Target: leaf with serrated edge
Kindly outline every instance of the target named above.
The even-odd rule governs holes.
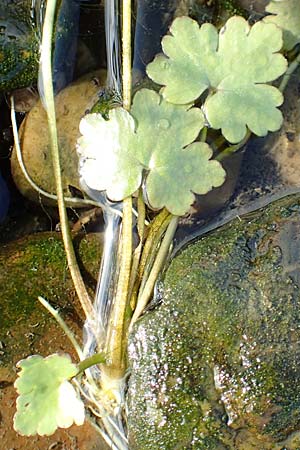
[[[202,194],[223,183],[226,174],[219,162],[211,161],[212,152],[206,144],[201,143],[190,145],[197,137],[204,124],[203,114],[199,108],[192,108],[188,105],[174,105],[164,100],[161,95],[152,90],[142,89],[135,94],[130,114],[121,107],[110,112],[110,118],[107,122],[98,114],[87,115],[81,122],[80,129],[83,135],[78,142],[78,150],[80,157],[80,173],[85,182],[91,189],[106,190],[109,198],[116,201],[122,200],[127,196],[133,194],[140,185],[144,177],[147,196],[151,206],[155,208],[167,207],[171,213],[180,215],[185,213],[194,199],[194,193]]]
[[[137,190],[141,183],[143,168],[131,150],[131,140],[134,134],[135,125],[134,120],[130,114],[123,107],[118,107],[109,111],[109,120],[105,120],[100,114],[95,113],[86,115],[80,122],[80,131],[82,135],[77,142],[77,149],[79,156],[79,169],[80,175],[87,185],[92,189],[100,191],[106,190],[109,198],[118,201],[130,195]]]
[[[273,14],[272,15],[265,17],[264,21],[268,23],[273,23],[277,25],[283,29],[283,44],[284,49],[288,51],[292,49],[296,44],[300,43],[300,4],[299,0],[271,0],[266,8],[266,12]]]
[[[258,22],[251,28],[245,19],[237,16],[230,18],[219,33],[213,25],[205,24],[200,27],[195,21],[187,17],[176,18],[170,29],[171,34],[164,37],[161,45],[166,56],[159,55],[147,67],[147,74],[156,82],[163,85],[162,94],[170,102],[177,104],[191,103],[208,90],[208,95],[202,106],[210,127],[220,129],[227,140],[233,143],[238,142],[244,138],[248,128],[257,135],[264,136],[269,131],[274,131],[280,128],[283,118],[277,107],[282,104],[283,98],[277,88],[264,84],[274,80],[285,72],[287,65],[285,58],[278,53],[282,45],[282,32],[276,25]]]
[[[54,433],[58,427],[67,428],[73,424],[82,425],[84,421],[84,404],[77,396],[76,392],[73,386],[67,380],[78,374],[78,368],[71,361],[68,355],[62,355],[54,354],[44,358],[38,355],[34,355],[20,361],[17,365],[21,370],[18,374],[18,378],[15,383],[15,386],[19,395],[17,399],[17,411],[14,417],[14,428],[18,433],[28,436],[36,434],[43,435],[50,435]]]
[[[150,172],[146,180],[146,187],[149,203],[156,208],[161,208],[164,206],[175,215],[183,215],[193,202],[195,198],[193,193],[201,194],[205,194],[213,188],[222,185],[225,179],[225,172],[219,162],[210,159],[212,155],[212,149],[205,143],[196,142],[183,149],[176,149],[173,153],[163,152],[156,154],[156,165]]]

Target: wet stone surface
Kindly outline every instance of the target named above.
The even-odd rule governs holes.
[[[300,340],[300,289],[299,285],[300,253],[300,195],[285,198],[243,218],[235,220],[190,245],[172,260],[164,278],[161,305],[148,313],[139,321],[130,339],[129,356],[132,370],[128,394],[130,448],[142,450],[175,449],[258,449],[262,450],[277,449],[295,450],[300,448],[300,382],[299,372]]]
[[[0,282],[1,286],[0,327],[0,400],[1,404],[0,419],[0,449],[7,450],[103,450],[108,448],[98,434],[87,421],[82,427],[73,426],[68,429],[60,429],[52,436],[38,436],[26,437],[18,435],[13,428],[13,418],[16,408],[15,402],[17,395],[13,385],[16,378],[16,362],[32,354],[39,354],[45,357],[53,353],[69,353],[76,363],[77,356],[64,333],[50,315],[38,302],[37,296],[41,295],[48,299],[53,307],[60,310],[61,315],[80,341],[82,333],[83,315],[74,290],[68,271],[62,242],[59,233],[39,233],[34,235],[0,246]],[[88,283],[89,293],[95,288],[101,249],[101,239],[99,234],[91,234],[87,236],[77,236],[75,243],[81,267]]]

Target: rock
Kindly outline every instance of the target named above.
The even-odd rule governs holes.
[[[6,91],[12,89],[30,85],[37,77],[39,58],[39,42],[37,30],[33,24],[31,13],[32,13],[31,0],[1,0],[0,13],[0,91]]]
[[[86,111],[96,103],[100,86],[105,84],[106,71],[101,70],[87,75],[70,85],[58,94],[55,99],[56,105],[57,122],[63,179],[64,192],[67,197],[72,197],[75,190],[81,190],[79,181],[78,168],[78,160],[76,150],[76,142],[79,135],[79,123]],[[19,134],[24,164],[29,175],[40,188],[50,193],[55,193],[55,187],[50,150],[46,112],[40,100],[26,116],[19,130]],[[41,197],[26,180],[18,162],[15,147],[11,159],[12,176],[16,185],[25,197],[38,202],[42,201],[47,204],[54,204],[55,202],[45,197]]]
[[[78,303],[68,271],[62,242],[58,233],[39,233],[0,247],[1,314],[0,319],[0,395],[2,408],[0,434],[2,449],[29,450],[71,449],[76,450],[107,450],[107,446],[87,421],[82,427],[74,426],[66,430],[61,429],[51,436],[41,436],[26,437],[20,436],[12,429],[12,418],[15,411],[16,392],[13,386],[16,376],[15,364],[21,359],[33,354],[48,355],[55,352],[70,353],[74,361],[78,360],[76,355],[66,336],[56,322],[37,300],[37,296],[41,295],[48,299],[54,308],[59,308],[62,316],[79,340],[82,332],[83,313]],[[75,240],[77,251],[90,291],[94,290],[97,277],[102,242],[100,234],[92,234]]]
[[[162,304],[145,314],[137,323],[129,341],[129,361],[131,368],[127,401],[130,450],[216,449],[239,450],[257,449],[261,450],[280,449],[296,450],[300,448],[300,379],[299,375],[300,333],[300,194],[280,200],[241,219],[237,218],[220,229],[200,238],[175,257],[166,271],[161,292]]]

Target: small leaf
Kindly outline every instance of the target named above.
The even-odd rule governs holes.
[[[88,115],[81,121],[80,128],[83,135],[78,142],[78,150],[80,157],[81,176],[90,188],[98,190],[106,190],[109,198],[118,201],[134,193],[144,179],[148,200],[153,208],[167,207],[171,213],[178,215],[184,214],[194,199],[194,193],[206,193],[215,186],[220,186],[224,181],[225,173],[221,165],[215,161],[209,161],[212,153],[208,146],[200,143],[188,146],[195,140],[204,124],[203,114],[199,108],[192,108],[188,105],[175,105],[166,101],[156,92],[143,88],[135,96],[130,114],[121,107],[111,111],[108,122],[96,114]]]
[[[288,51],[292,49],[296,44],[300,43],[300,5],[299,0],[271,0],[267,6],[265,10],[273,15],[265,17],[264,20],[267,23],[273,23],[277,25],[283,29],[283,37],[284,49]]]
[[[15,386],[19,395],[17,399],[17,411],[14,417],[14,428],[18,433],[28,436],[36,434],[43,435],[50,435],[54,433],[58,427],[66,428],[71,426],[74,423],[80,426],[84,421],[84,407],[83,403],[77,396],[75,389],[67,380],[79,373],[77,367],[73,364],[68,356],[54,354],[45,358],[38,355],[31,356],[26,359],[20,361],[17,365],[21,370],[15,383]]]
[[[241,141],[245,137],[248,126],[251,131],[260,136],[266,135],[268,131],[275,131],[281,126],[282,116],[277,107],[282,104],[283,98],[278,89],[264,84],[276,79],[285,72],[287,65],[285,58],[277,53],[282,47],[282,32],[276,25],[258,22],[251,28],[244,18],[235,16],[229,19],[220,32],[211,24],[205,24],[200,27],[195,21],[187,17],[176,18],[170,29],[171,34],[164,37],[161,45],[166,56],[159,55],[147,67],[147,73],[154,81],[165,86],[162,91],[164,97],[170,102],[177,104],[192,103],[207,90],[209,92],[202,108],[211,128],[220,129],[227,140],[233,143]]]

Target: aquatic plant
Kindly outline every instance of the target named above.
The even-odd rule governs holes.
[[[67,426],[82,422],[82,404],[69,382],[73,380],[75,387],[84,397],[93,414],[99,417],[99,430],[114,449],[127,449],[124,404],[124,390],[128,368],[126,355],[127,337],[152,295],[154,286],[167,258],[180,216],[187,213],[197,194],[205,194],[225,181],[225,172],[219,161],[240,149],[252,132],[261,137],[280,128],[283,118],[278,108],[283,102],[282,91],[288,78],[299,62],[299,54],[296,49],[285,58],[280,52],[283,46],[282,31],[276,24],[277,16],[271,16],[251,26],[241,17],[230,18],[219,32],[212,24],[201,25],[187,17],[176,18],[162,42],[164,55],[159,55],[147,67],[148,76],[164,87],[158,92],[148,89],[140,89],[131,99],[131,1],[123,0],[123,105],[110,110],[106,118],[99,113],[88,114],[81,120],[78,148],[82,186],[103,208],[110,232],[114,232],[118,248],[112,251],[111,240],[104,251],[99,294],[94,304],[90,301],[76,263],[68,228],[61,183],[51,73],[51,36],[55,11],[54,2],[47,4],[42,50],[44,92],[51,136],[59,207],[68,262],[86,318],[85,331],[88,337],[82,350],[56,311],[43,299],[43,304],[59,322],[75,347],[81,361],[77,367],[63,356],[53,355],[45,359],[35,356],[19,362],[21,369],[16,385],[20,395],[14,425],[17,431],[24,435],[52,433],[57,426]],[[220,130],[229,144],[224,150],[213,151],[206,141],[210,129]],[[68,402],[64,402],[66,410],[60,401],[63,388],[68,392],[71,403],[75,405],[74,412],[70,414]],[[30,414],[35,404],[40,406],[43,400],[44,407],[43,425],[36,413]],[[279,88],[268,84],[286,73]],[[292,45],[290,41],[283,47],[288,51],[300,41],[295,38]],[[295,1],[281,2],[288,7],[292,4],[298,12]],[[137,234],[137,246],[133,245],[133,232]],[[133,221],[133,211],[137,208],[137,220]],[[51,378],[45,368],[51,365]],[[292,20],[286,24],[294,30]],[[109,258],[117,258],[111,265]],[[47,393],[51,401],[44,401]],[[299,29],[292,36],[299,36]],[[120,231],[120,209],[122,218]],[[79,372],[83,372],[76,382]]]

